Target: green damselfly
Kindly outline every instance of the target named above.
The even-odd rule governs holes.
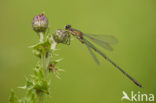
[[[86,38],[86,37],[92,41],[96,44],[106,49],[111,50],[112,50],[112,48],[110,44],[114,44],[118,42],[117,41],[113,36],[106,35],[100,36],[101,35],[86,34],[82,32],[79,30],[72,28],[71,25],[67,25],[66,24],[65,29],[68,33],[70,35],[72,35],[78,39],[81,43],[86,45],[90,53],[97,64],[99,64],[99,62],[96,56],[93,52],[92,50],[93,50],[99,54],[105,59],[108,61],[119,70],[132,81],[138,86],[141,87],[143,86],[139,83],[127,73],[119,66],[113,61],[109,58],[95,46],[89,41]],[[69,42],[68,44],[70,44]],[[70,40],[69,41],[70,43]]]

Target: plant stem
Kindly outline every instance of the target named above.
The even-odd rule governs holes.
[[[44,40],[44,36],[43,32],[39,32],[40,40],[40,42],[43,42]]]
[[[53,44],[51,46],[51,50],[55,50],[57,44],[53,39]]]
[[[43,95],[39,95],[39,100],[38,98],[39,103],[43,103]]]
[[[44,71],[45,69],[45,73],[47,71],[46,68],[47,70],[46,65],[46,54],[43,50],[43,52],[41,56],[41,62],[42,70]]]
[[[46,63],[47,65],[46,60],[46,52],[43,50],[41,54],[41,64],[42,70],[46,73],[47,69]],[[43,32],[39,32],[40,40],[40,42],[44,42],[45,38],[44,40],[45,37],[43,36],[45,36]],[[46,74],[45,74],[45,75],[46,75]]]

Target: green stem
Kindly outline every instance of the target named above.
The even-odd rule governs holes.
[[[40,42],[43,42],[44,40],[44,33],[43,32],[39,32],[40,40]]]
[[[46,53],[43,49],[41,56],[41,65],[43,72],[44,70],[46,74],[47,68],[46,63],[47,65],[46,60]],[[44,42],[45,38],[44,36],[45,36],[43,32],[41,32],[39,33],[40,37],[40,42]]]
[[[39,96],[38,102],[40,103],[44,103],[43,100],[43,95],[42,94],[40,95]]]
[[[46,54],[47,53],[43,52],[41,58],[41,62],[42,70],[46,72],[47,71],[46,68],[47,70],[46,65]]]

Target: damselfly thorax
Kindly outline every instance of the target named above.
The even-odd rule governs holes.
[[[76,37],[78,38],[76,39],[79,39],[81,43],[84,43],[83,37],[83,33],[80,31],[76,29],[72,28],[71,29],[71,25],[67,25],[66,24],[65,29],[71,31],[71,34]]]

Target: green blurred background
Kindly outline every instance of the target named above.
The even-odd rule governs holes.
[[[49,19],[51,31],[52,32],[57,29],[64,28],[64,24],[70,24],[74,27],[81,30],[86,33],[101,34],[111,34],[118,38],[119,42],[118,44],[113,46],[114,50],[113,52],[101,49],[112,59],[126,71],[143,84],[144,88],[140,88],[136,86],[108,62],[104,60],[101,56],[97,55],[102,65],[97,66],[92,59],[86,47],[79,42],[78,40],[74,39],[70,46],[60,45],[59,44],[57,54],[59,54],[59,58],[64,58],[60,65],[65,71],[62,75],[62,80],[52,77],[51,95],[48,99],[49,103],[120,103],[123,90],[130,94],[131,91],[145,93],[156,93],[156,62],[155,64],[156,58],[156,0],[1,0],[0,7],[0,79],[0,103],[8,103],[8,98],[11,88],[15,89],[17,95],[22,97],[24,94],[23,90],[16,88],[25,84],[25,77],[30,74],[38,59],[32,55],[32,52],[29,46],[38,42],[38,37],[31,27],[32,18],[36,15],[44,11]]]

